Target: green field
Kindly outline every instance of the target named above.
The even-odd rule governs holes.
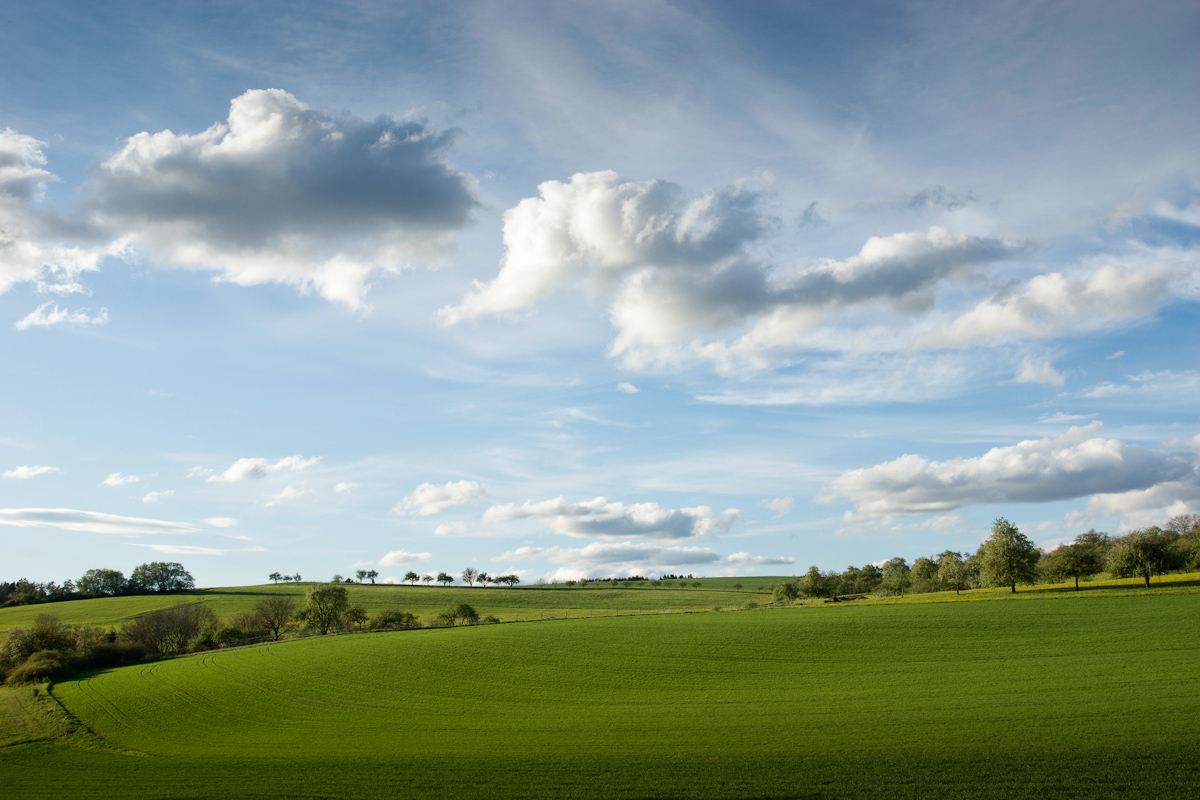
[[[770,601],[769,585],[786,579],[765,577],[740,580],[747,585],[739,592],[731,587],[738,579],[706,578],[700,588],[636,586],[627,589],[596,585],[583,588],[560,585],[505,588],[346,584],[352,604],[361,604],[370,612],[394,607],[417,614],[426,621],[459,602],[469,602],[482,616],[493,615],[504,621],[673,611],[712,610],[715,606],[734,607],[753,601]],[[84,623],[106,627],[123,624],[138,615],[184,602],[203,601],[223,620],[250,609],[260,597],[277,594],[294,597],[302,608],[308,583],[202,589],[174,594],[102,598],[0,608],[0,632],[12,627],[29,625],[39,614],[51,613],[72,624]]]
[[[1196,797],[1200,787],[1200,599],[1192,586],[1147,592],[1059,594],[1021,602],[923,602],[778,608],[730,613],[648,615],[327,637],[179,658],[87,675],[54,686],[54,700],[8,689],[4,716],[27,720],[0,737],[0,778],[13,797],[640,797],[817,798],[848,797]],[[537,596],[535,590],[496,590],[468,591]]]

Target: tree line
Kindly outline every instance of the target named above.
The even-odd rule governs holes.
[[[0,582],[0,607],[4,607],[100,597],[177,592],[195,589],[195,579],[179,562],[149,562],[136,567],[127,579],[120,570],[104,569],[90,569],[76,580],[69,579],[60,584],[54,582],[40,583],[22,579],[11,582]]]
[[[1035,546],[1017,527],[1004,518],[996,519],[989,538],[972,554],[948,550],[934,556],[916,558],[911,565],[903,558],[895,557],[878,566],[849,567],[843,572],[823,572],[813,565],[806,574],[774,587],[775,600],[795,600],[802,596],[836,598],[873,594],[895,595],[951,590],[960,591],[985,587],[1009,587],[1015,594],[1017,584],[1074,582],[1076,590],[1081,580],[1105,573],[1114,577],[1140,577],[1148,589],[1152,577],[1175,571],[1200,571],[1200,514],[1175,516],[1163,527],[1139,528],[1119,537],[1091,530],[1076,537],[1074,541],[1045,551]]]

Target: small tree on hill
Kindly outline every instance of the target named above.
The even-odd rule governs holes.
[[[409,570],[404,576],[403,580],[413,585],[421,578],[415,571]]]
[[[307,605],[301,615],[306,625],[324,635],[330,630],[339,627],[342,623],[343,617],[349,606],[349,593],[343,586],[336,584],[310,586],[306,593]]]
[[[420,577],[423,583],[431,583],[435,580],[435,576],[431,574],[426,574]]]
[[[467,567],[461,574],[461,576],[465,582],[467,582],[469,586],[473,587],[475,582],[478,578],[479,574],[478,571],[471,567]]]
[[[442,614],[439,618],[444,624],[472,625],[479,622],[480,617],[473,607],[465,603],[460,603]]]
[[[272,583],[278,584],[283,577],[280,572],[273,572],[268,576],[270,580],[274,581]]]
[[[912,585],[911,571],[905,559],[901,557],[895,557],[886,561],[882,568],[881,575],[880,588],[890,594],[902,595]]]
[[[369,616],[365,608],[361,605],[355,605],[346,610],[344,617],[347,623],[354,624],[361,630],[364,623],[368,620]]]
[[[957,595],[963,589],[968,587],[970,576],[968,570],[961,553],[947,550],[939,554],[936,560],[938,580],[942,585],[955,590]]]
[[[372,569],[367,572],[366,576],[368,580],[370,580],[371,584],[375,586],[375,581],[379,574],[377,570]]]
[[[773,596],[776,601],[794,601],[801,595],[801,589],[798,583],[791,581],[785,581],[773,590]]]
[[[439,572],[437,576],[436,580],[446,586],[452,583],[455,579],[454,577],[445,572]]]
[[[357,569],[355,575],[358,582],[362,583],[368,572],[364,569]]]
[[[1085,541],[1081,542],[1077,539],[1074,543],[1060,546],[1042,556],[1038,566],[1044,578],[1055,583],[1074,578],[1075,590],[1079,590],[1079,579],[1100,573],[1104,566],[1100,549],[1096,544]]]

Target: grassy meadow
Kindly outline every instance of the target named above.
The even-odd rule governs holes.
[[[726,613],[577,618],[544,625],[498,625],[325,637],[177,658],[79,676],[35,697],[29,687],[1,692],[0,776],[13,796],[132,797],[601,797],[607,798],[1060,797],[1194,797],[1200,786],[1200,598],[1191,580],[1150,593],[1098,586],[1091,592],[1024,595],[1025,602],[877,602],[798,606]],[[535,598],[621,594],[605,589],[450,589],[456,598],[475,593]]]

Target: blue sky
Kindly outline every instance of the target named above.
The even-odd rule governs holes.
[[[1001,514],[1048,547],[1093,527],[1116,532],[1200,511],[1200,371],[1197,362],[1200,243],[1199,81],[1194,58],[1200,18],[1192,3],[859,4],[834,9],[796,4],[654,3],[213,3],[183,9],[151,3],[46,3],[5,9],[0,40],[0,309],[4,386],[0,399],[0,577],[63,581],[95,566],[125,570],[151,559],[181,560],[203,585],[254,583],[276,570],[317,578],[373,567],[384,577],[473,567],[535,579],[636,574],[779,574],[974,548]]]

